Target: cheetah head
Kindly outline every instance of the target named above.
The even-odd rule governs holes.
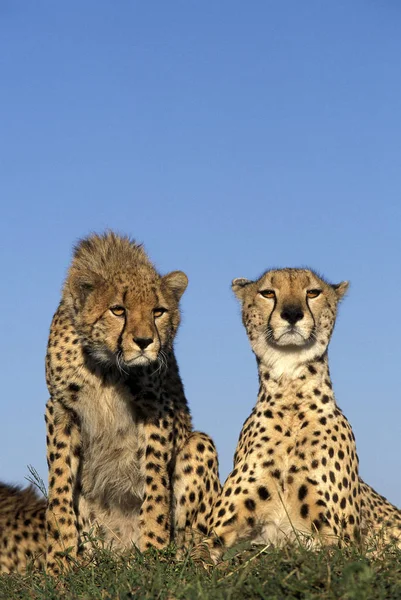
[[[112,233],[108,233],[102,236],[94,235],[80,242],[76,249],[75,254],[64,289],[64,298],[71,312],[76,329],[87,351],[100,363],[117,366],[123,372],[132,367],[145,366],[156,361],[163,363],[165,356],[164,351],[171,348],[180,322],[179,301],[187,286],[188,278],[182,271],[175,271],[164,276],[159,275],[141,246],[130,240]]]
[[[277,374],[294,371],[299,367],[323,355],[327,348],[334,327],[338,303],[348,289],[348,281],[335,285],[329,284],[310,269],[286,269],[266,271],[256,282],[241,278],[232,280],[232,288],[242,305],[242,316],[253,351],[261,362],[276,369]]]

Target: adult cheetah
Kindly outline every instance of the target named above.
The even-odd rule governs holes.
[[[326,543],[359,539],[369,531],[377,533],[384,529],[387,541],[400,536],[400,512],[359,479],[355,439],[350,425],[335,401],[329,371],[327,350],[335,322],[337,306],[347,289],[347,282],[332,286],[311,271],[304,269],[268,270],[259,280],[234,279],[232,287],[242,305],[242,317],[258,366],[260,384],[257,403],[242,429],[234,458],[234,468],[224,485],[211,516],[210,526],[212,535],[208,541],[213,559],[217,561],[225,550],[242,539],[278,545],[298,537],[312,544],[319,538]]]
[[[58,308],[51,325],[46,364],[47,385],[51,396],[46,406],[47,455],[49,470],[48,505],[46,511],[46,565],[48,572],[55,574],[78,557],[85,546],[85,533],[92,530],[113,548],[126,549],[135,544],[142,552],[150,547],[163,548],[173,539],[180,545],[193,530],[204,533],[206,529],[206,518],[220,489],[217,454],[212,440],[205,434],[192,430],[191,418],[173,349],[173,342],[180,322],[179,301],[187,286],[187,276],[179,270],[160,277],[141,246],[133,241],[110,232],[85,238],[77,245]]]

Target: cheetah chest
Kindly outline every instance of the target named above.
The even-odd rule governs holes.
[[[143,457],[146,444],[144,426],[135,412],[132,396],[123,386],[122,387],[92,388],[81,401],[80,411],[82,438],[82,510],[92,523],[95,519],[106,532],[114,532],[116,538],[123,541],[123,546],[134,540],[130,527],[134,528],[144,496],[145,482]]]
[[[252,455],[253,459],[249,465],[252,469],[258,482],[264,486],[263,490],[268,490],[268,500],[265,507],[265,513],[261,519],[263,526],[260,535],[260,542],[279,544],[293,537],[295,529],[304,530],[308,522],[300,516],[300,499],[299,491],[311,475],[311,465],[315,463],[319,453],[318,447],[311,444],[316,438],[313,434],[317,427],[313,418],[306,417],[304,411],[277,411],[276,415],[271,409],[265,409],[265,413],[260,414],[255,420],[255,430],[262,430],[263,435],[254,438]]]

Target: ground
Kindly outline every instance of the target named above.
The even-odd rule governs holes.
[[[318,552],[312,552],[296,546],[283,549],[259,549],[244,548],[230,551],[222,565],[207,569],[193,563],[189,558],[183,562],[177,562],[171,550],[160,551],[151,550],[144,554],[134,553],[126,558],[118,558],[105,551],[98,551],[93,565],[81,568],[60,578],[59,582],[38,572],[24,575],[4,575],[0,577],[0,599],[53,600],[59,599],[72,600],[80,599],[125,600],[136,598],[144,599],[181,600],[242,600],[258,598],[272,600],[314,600],[346,599],[351,600],[388,600],[401,598],[401,550],[389,550],[379,558],[367,553],[362,554],[355,549],[340,550],[327,547]]]

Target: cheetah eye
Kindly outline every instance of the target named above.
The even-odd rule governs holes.
[[[318,297],[321,293],[321,290],[317,289],[312,289],[307,291],[307,297],[310,298],[314,298]]]
[[[125,312],[126,312],[124,307],[117,305],[116,306],[110,307],[110,311],[116,316],[121,317],[125,316]]]
[[[154,317],[157,318],[161,317],[166,311],[167,313],[167,309],[163,308],[164,307],[160,307],[155,309],[154,308],[153,313]]]
[[[259,292],[264,298],[273,299],[276,297],[275,293],[273,290],[267,289],[268,290],[263,290]]]

